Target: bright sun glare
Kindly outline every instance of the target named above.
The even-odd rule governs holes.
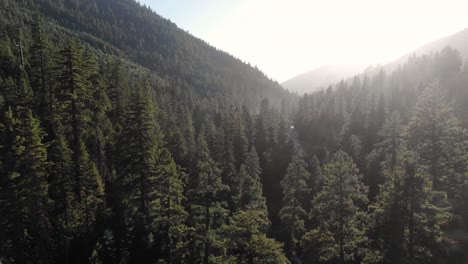
[[[203,39],[212,45],[258,67],[269,76],[281,82],[302,72],[327,64],[354,64],[358,65],[381,64],[394,60],[428,42],[454,33],[468,26],[468,17],[466,13],[468,2],[456,0],[435,1],[419,0],[414,1],[402,0],[383,1],[377,0],[363,0],[351,1],[337,0],[321,1],[299,0],[283,1],[279,0],[233,1],[213,1],[207,0],[195,1],[204,8],[190,8],[194,4],[189,1],[157,0],[140,1],[150,6],[159,14],[170,19],[180,27]]]

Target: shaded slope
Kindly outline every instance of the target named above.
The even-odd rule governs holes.
[[[31,6],[35,7],[46,19],[57,42],[63,40],[64,35],[78,37],[93,47],[105,53],[124,57],[152,71],[172,83],[181,83],[192,88],[203,97],[212,97],[220,94],[232,96],[239,103],[255,108],[264,97],[269,97],[272,102],[277,105],[285,98],[289,97],[289,93],[283,90],[279,84],[269,79],[260,71],[224,52],[216,49],[203,41],[178,28],[174,23],[158,15],[150,9],[142,6],[133,0],[89,0],[83,1],[63,0],[39,0],[35,1],[21,0],[2,0],[0,6],[5,17],[19,17],[17,23],[26,25],[32,20],[33,12]],[[12,27],[11,19],[2,26]]]
[[[354,75],[358,73],[364,68],[356,65],[326,65],[318,68],[298,75],[282,83],[281,85],[288,90],[300,93],[311,92],[320,88],[326,87],[331,84],[338,82],[342,79],[345,79]]]

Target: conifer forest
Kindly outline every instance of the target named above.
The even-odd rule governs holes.
[[[180,29],[173,23],[133,0],[0,0],[0,264],[156,263],[343,264],[466,264],[468,259],[468,65],[457,50],[449,47],[427,55],[411,56],[393,71],[380,68],[369,74],[360,74],[317,91],[301,95],[286,90],[255,67],[241,61]]]

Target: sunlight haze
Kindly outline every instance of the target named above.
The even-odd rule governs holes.
[[[389,1],[362,0],[354,1],[303,1],[299,0],[287,1],[265,0],[248,1],[208,0],[193,1],[155,0],[143,0],[139,2],[146,4],[159,14],[169,19],[184,29],[214,46],[258,67],[270,77],[281,82],[298,74],[327,64],[354,64],[363,65],[384,63],[394,60],[428,42],[454,33],[468,27],[467,2],[451,0],[443,1],[409,1],[405,0]]]
[[[468,264],[468,0],[287,0],[0,0],[0,216],[0,264],[164,263],[183,264],[233,263],[292,264]]]

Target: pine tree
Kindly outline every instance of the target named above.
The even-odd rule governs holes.
[[[301,156],[297,153],[293,158],[287,169],[287,173],[281,182],[281,186],[283,190],[283,206],[279,213],[282,222],[289,234],[288,249],[289,247],[289,254],[291,258],[296,258],[296,251],[299,249],[298,244],[305,230],[304,223],[307,213],[305,210],[305,205],[300,202],[311,192],[308,186],[310,175],[306,169],[306,164]]]
[[[445,194],[434,190],[432,184],[432,179],[418,162],[416,154],[403,148],[398,152],[395,168],[391,168],[393,162],[390,157],[386,162],[385,169],[386,182],[381,188],[381,193],[373,207],[372,220],[376,246],[380,252],[383,263],[432,263],[435,259],[436,254],[442,243],[442,233],[440,225],[448,219],[448,214],[445,207],[447,206]]]
[[[272,121],[270,107],[270,101],[266,98],[262,100],[260,108],[260,112],[256,119],[255,126],[255,147],[259,154],[260,159],[263,160],[264,158],[264,154],[268,149],[268,142],[270,141],[269,132],[269,125],[271,125]]]
[[[94,56],[89,49],[85,51],[83,58],[86,69],[86,80],[89,87],[87,92],[90,98],[86,102],[85,108],[90,110],[88,120],[86,120],[89,126],[86,130],[84,130],[83,138],[91,160],[94,161],[95,166],[99,175],[99,180],[102,188],[106,188],[100,194],[104,195],[102,199],[104,203],[104,207],[106,207],[107,193],[108,193],[107,186],[110,177],[111,171],[107,168],[106,163],[109,158],[105,150],[108,143],[115,143],[110,140],[110,135],[115,135],[113,126],[106,113],[111,109],[111,105],[106,93],[105,92],[105,85],[102,76],[103,75]]]
[[[89,76],[93,74],[92,68],[87,70],[85,62],[88,61],[84,56],[84,52],[82,47],[74,42],[70,42],[60,51],[61,59],[61,63],[59,66],[59,85],[56,93],[58,102],[57,103],[56,112],[65,129],[64,134],[72,135],[67,139],[72,153],[72,159],[74,179],[73,190],[75,196],[78,203],[75,210],[79,232],[86,234],[92,232],[96,219],[97,214],[102,204],[103,184],[101,176],[95,164],[91,159],[86,145],[87,137],[92,129],[91,125],[93,96]]]
[[[240,111],[236,108],[232,107],[224,117],[223,116],[222,123],[222,127],[224,132],[225,140],[224,147],[228,147],[232,148],[232,152],[234,163],[234,168],[238,169],[243,162],[248,151],[248,143],[242,118]]]
[[[4,123],[1,127],[3,141],[2,146],[1,170],[2,178],[0,185],[1,194],[0,203],[1,212],[5,217],[1,222],[3,243],[7,246],[0,249],[5,251],[1,255],[10,256],[16,263],[52,263],[49,217],[48,210],[48,192],[47,174],[48,164],[46,160],[47,155],[45,146],[42,142],[43,133],[37,119],[33,117],[30,110],[18,116],[10,107],[6,114]]]
[[[14,44],[12,50],[16,49],[17,51],[15,61],[16,59],[16,63],[11,65],[11,74],[6,81],[4,90],[3,94],[6,100],[6,105],[14,108],[21,115],[25,114],[31,107],[33,100],[34,93],[31,88],[29,79],[26,70],[26,62],[25,58],[26,54],[24,44],[23,32],[19,29],[15,29],[16,39],[17,43]]]
[[[403,140],[401,120],[399,113],[395,111],[390,114],[390,115],[383,125],[379,133],[380,138],[381,136],[382,141],[376,144],[376,149],[381,153],[383,153],[388,156],[390,161],[389,167],[392,171],[396,164],[396,160],[399,148]]]
[[[47,124],[42,124],[49,129],[54,97],[52,85],[52,71],[53,65],[51,44],[48,35],[45,31],[43,18],[39,15],[35,15],[31,33],[33,42],[29,52],[30,54],[30,73],[31,85],[34,91],[34,109],[41,120],[48,120]]]
[[[181,127],[181,131],[185,142],[186,150],[187,148],[186,154],[183,160],[180,164],[181,165],[188,169],[186,164],[190,164],[190,159],[196,155],[194,155],[195,149],[195,131],[193,123],[192,114],[192,112],[187,108],[189,107],[184,107],[180,109],[180,114],[182,118],[180,118],[178,126]]]
[[[159,155],[156,168],[158,176],[157,182],[159,183],[159,199],[154,201],[157,213],[153,223],[154,228],[157,230],[156,235],[161,239],[159,248],[162,252],[162,256],[167,263],[173,263],[175,259],[182,242],[181,241],[186,229],[185,222],[187,218],[187,213],[182,203],[185,201],[184,190],[184,174],[174,162],[170,153],[166,149],[162,149]]]
[[[247,140],[248,144],[248,148],[253,145],[253,140],[255,132],[254,127],[254,123],[252,117],[248,108],[246,107],[248,106],[243,105],[242,109],[241,118],[242,116],[242,121],[244,125],[245,133]]]
[[[124,68],[120,60],[116,60],[109,63],[109,72],[107,92],[108,97],[113,108],[109,112],[109,117],[114,125],[116,126],[121,123],[124,112],[128,99],[129,94],[128,83],[127,77],[124,71]]]
[[[53,140],[48,148],[48,161],[50,162],[49,173],[49,197],[51,201],[51,206],[52,210],[51,214],[53,217],[51,222],[55,232],[54,237],[58,252],[66,252],[59,259],[66,263],[69,259],[69,242],[78,234],[78,224],[77,213],[78,201],[74,191],[74,177],[72,157],[72,152],[68,146],[67,141],[63,135],[64,130],[60,123],[56,123],[54,130]]]
[[[464,131],[460,128],[460,122],[454,115],[451,109],[444,99],[446,94],[436,85],[431,85],[425,89],[419,98],[414,110],[413,115],[406,129],[406,136],[408,139],[408,147],[416,152],[419,159],[418,164],[427,166],[428,172],[432,177],[434,189],[447,192],[451,195],[461,192],[458,188],[462,180],[460,171],[454,171],[455,167],[459,167],[463,151]]]
[[[247,264],[262,263],[280,264],[285,263],[289,263],[283,252],[282,245],[273,239],[267,237],[265,233],[269,225],[265,210],[252,209],[245,211],[240,211],[236,213],[230,218],[230,225],[224,225],[219,232],[221,237],[225,237],[224,246],[226,249],[226,254],[218,258],[219,263],[243,263]]]
[[[313,201],[313,207],[312,216],[317,222],[317,227],[310,231],[305,236],[305,243],[310,244],[314,244],[318,249],[321,261],[326,262],[340,263],[340,264],[356,262],[362,257],[362,253],[358,250],[366,240],[364,226],[366,214],[363,210],[367,205],[367,189],[360,181],[357,168],[353,161],[344,151],[339,151],[334,154],[330,163],[325,166],[323,176],[323,187]]]
[[[364,182],[369,188],[368,199],[373,202],[379,193],[379,186],[384,183],[385,180],[382,174],[382,164],[384,160],[388,160],[388,165],[390,170],[394,169],[396,162],[396,157],[403,142],[403,130],[399,113],[395,111],[390,114],[380,130],[378,134],[380,141],[374,145],[374,149],[366,156],[366,166],[364,172]]]
[[[79,184],[74,188],[78,188],[79,214],[79,224],[83,233],[92,233],[94,230],[94,226],[102,207],[103,200],[104,186],[100,175],[95,163],[91,160],[84,143],[81,143],[77,155],[76,153],[76,149],[74,155],[78,156],[78,160],[75,161],[74,168],[78,170],[79,174]]]
[[[146,250],[151,244],[154,229],[152,225],[156,222],[159,212],[157,202],[160,197],[160,177],[158,163],[158,159],[161,154],[162,135],[156,122],[155,115],[156,110],[149,94],[147,81],[143,80],[131,95],[131,99],[127,109],[123,118],[123,127],[117,141],[117,155],[116,170],[117,176],[115,184],[121,189],[120,197],[122,206],[124,211],[125,222],[127,226],[127,231],[131,238],[127,241],[134,249],[141,250]],[[144,255],[139,256],[135,251],[135,262],[139,257],[144,259]]]
[[[190,206],[190,217],[189,221],[193,231],[189,247],[191,247],[190,253],[188,253],[191,262],[204,263],[212,263],[215,256],[219,254],[220,246],[215,233],[225,222],[227,213],[227,205],[226,201],[229,188],[222,183],[221,172],[211,157],[203,133],[198,135],[196,157],[198,161],[196,170],[198,174],[189,182],[190,188],[187,194]]]
[[[310,162],[309,169],[311,175],[309,181],[308,186],[311,191],[311,196],[313,197],[320,191],[323,179],[321,166],[319,161],[316,155],[315,154]]]
[[[261,184],[260,177],[261,169],[259,164],[259,160],[258,156],[253,145],[245,160],[244,164],[242,164],[239,170],[239,175],[238,177],[239,181],[236,185],[238,189],[237,201],[241,210],[252,209],[266,209],[266,202],[263,193],[262,182]]]
[[[23,122],[22,133],[25,140],[25,143],[23,156],[19,163],[20,168],[20,173],[25,179],[28,186],[24,186],[25,191],[29,192],[27,204],[28,207],[29,235],[34,247],[33,254],[34,258],[39,258],[43,255],[44,263],[51,261],[50,247],[51,243],[50,238],[50,225],[49,216],[48,181],[47,183],[49,165],[47,161],[47,154],[46,146],[42,142],[44,134],[40,126],[39,120],[34,117],[29,109]]]

